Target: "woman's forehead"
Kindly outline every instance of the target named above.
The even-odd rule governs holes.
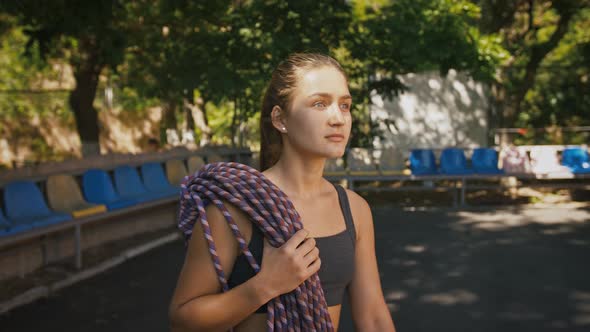
[[[350,95],[346,79],[342,73],[336,68],[328,66],[318,68],[308,70],[300,74],[300,78],[298,84],[298,93],[303,95],[305,97],[315,94],[327,94],[339,97]]]

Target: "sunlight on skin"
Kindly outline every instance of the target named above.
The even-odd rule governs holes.
[[[285,143],[282,158],[286,157],[288,152],[295,150],[299,154],[306,155],[309,159],[342,157],[351,132],[352,118],[350,111],[352,101],[347,83],[339,71],[331,67],[321,67],[302,74],[293,96],[292,106],[287,116],[282,119],[285,128],[284,135]],[[342,141],[336,142],[326,139],[327,135],[335,133],[343,135]]]

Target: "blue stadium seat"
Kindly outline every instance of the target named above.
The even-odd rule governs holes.
[[[590,158],[587,150],[581,147],[571,147],[563,150],[562,157],[562,164],[566,166],[571,169],[574,174],[586,174],[590,173]]]
[[[429,149],[413,149],[410,153],[410,167],[412,174],[417,175],[429,175],[438,174],[435,157],[433,151]]]
[[[88,169],[83,175],[82,187],[85,197],[88,202],[106,205],[108,210],[113,210],[132,206],[140,202],[135,199],[125,199],[119,196],[116,191],[109,176],[105,171],[97,169]]]
[[[162,197],[161,194],[148,192],[148,191],[142,182],[140,177],[136,169],[129,166],[120,166],[114,169],[114,180],[117,191],[122,198],[129,199],[134,199],[140,202],[144,202],[156,200]]]
[[[471,158],[473,170],[477,173],[482,174],[502,174],[505,172],[498,168],[498,154],[494,149],[490,148],[476,148],[473,152],[472,158]]]
[[[7,184],[4,190],[4,205],[7,217],[13,226],[22,225],[29,225],[33,227],[43,227],[72,219],[72,216],[69,214],[54,212],[49,209],[41,192],[37,186],[32,181],[16,181]]]
[[[6,219],[3,212],[0,209],[0,237],[4,236],[8,236],[32,229],[30,225],[23,224],[19,225],[14,225]]]
[[[463,150],[455,148],[447,148],[442,151],[440,159],[440,167],[442,173],[452,175],[456,175],[473,174],[473,170],[468,168]]]
[[[144,184],[148,192],[155,193],[159,193],[163,197],[167,197],[178,196],[180,192],[180,186],[177,187],[173,186],[169,183],[162,166],[160,163],[146,163],[141,166],[141,172]]]

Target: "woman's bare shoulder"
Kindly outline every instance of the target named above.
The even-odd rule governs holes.
[[[354,223],[357,235],[358,240],[361,230],[366,228],[368,226],[372,226],[373,220],[370,206],[366,199],[354,191],[346,188],[347,197],[348,196]]]
[[[346,188],[347,195],[348,195],[351,206],[353,205],[358,208],[367,208],[371,209],[368,203],[365,198],[360,195],[356,192],[352,190]]]
[[[197,222],[194,226],[183,265],[172,302],[173,307],[185,302],[192,298],[207,294],[213,294],[221,291],[221,287],[211,258],[210,249],[201,224]],[[219,261],[226,278],[230,275],[239,252],[239,247],[234,235],[221,209],[213,204],[205,206],[206,217]],[[226,201],[224,205],[237,224],[239,228],[243,230],[243,213]]]

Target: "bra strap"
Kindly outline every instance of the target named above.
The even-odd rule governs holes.
[[[336,189],[338,193],[340,206],[343,214],[348,232],[352,240],[353,246],[354,248],[356,244],[356,233],[349,202],[348,197],[344,188],[338,184],[333,184]]]

